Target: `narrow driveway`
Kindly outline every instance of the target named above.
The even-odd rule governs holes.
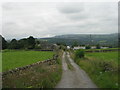
[[[97,87],[91,80],[87,74],[74,62],[70,57],[69,53],[64,52],[62,58],[62,64],[63,72],[61,81],[60,81],[56,87],[57,88],[97,88]],[[73,69],[69,69],[68,66],[68,64],[66,60],[67,59],[71,65]]]

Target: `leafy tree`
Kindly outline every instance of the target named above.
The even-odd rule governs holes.
[[[100,45],[98,43],[96,46],[96,49],[100,49]]]
[[[67,46],[65,42],[60,42],[55,44],[60,45]]]
[[[36,41],[36,44],[40,44],[40,41]]]
[[[85,54],[84,50],[80,49],[78,49],[75,54],[76,56],[76,58],[83,58]]]
[[[87,49],[91,49],[91,47],[92,46],[88,45],[84,48]]]
[[[1,42],[2,42],[2,49],[7,49],[7,42],[4,37],[3,38],[0,34],[0,38],[2,41],[0,41]]]
[[[2,49],[7,49],[7,42],[2,36]]]
[[[18,42],[20,50],[21,49],[27,49],[28,43],[27,44],[27,39],[25,37],[24,39],[20,39]]]
[[[29,36],[31,37],[27,38],[28,45],[28,49],[33,49],[35,46],[35,38],[33,36]]]
[[[31,35],[29,38],[20,39],[18,42],[20,48],[23,49],[31,49],[35,48],[35,43],[36,45],[35,39],[35,37],[34,39]]]
[[[41,46],[35,45],[35,49],[41,49]]]
[[[9,47],[7,48],[12,49],[19,49],[18,42],[16,39],[12,39],[10,43],[9,42]]]
[[[75,41],[72,46],[72,47],[77,46],[78,46],[78,42],[76,41]]]
[[[57,42],[56,44],[59,45],[61,44]]]

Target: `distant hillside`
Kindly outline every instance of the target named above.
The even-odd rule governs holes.
[[[118,34],[69,34],[67,35],[61,35],[50,38],[42,38],[39,40],[46,40],[51,43],[66,43],[67,45],[71,45],[75,42],[76,42],[80,45],[84,45],[88,44],[95,45],[99,43],[99,44],[103,45],[107,45],[110,46],[108,45],[117,46],[118,44]]]

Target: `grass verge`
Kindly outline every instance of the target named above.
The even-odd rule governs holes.
[[[69,60],[68,59],[67,54],[66,52],[65,58],[68,68],[68,69],[73,70],[74,69]]]
[[[118,68],[119,68],[118,65],[118,52],[109,52],[105,53],[86,53],[86,54],[85,58],[80,58],[82,59],[76,58],[78,59],[74,61],[78,61],[76,63],[84,70],[85,70],[96,85],[100,88],[116,88],[120,87],[118,85]],[[72,56],[73,59],[75,57],[73,53]]]

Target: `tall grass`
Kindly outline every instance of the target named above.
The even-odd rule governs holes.
[[[77,60],[78,58],[77,62],[78,60],[80,61],[76,63],[79,65],[80,65],[80,67],[84,69],[95,83],[96,83],[97,86],[101,88],[118,88],[118,52],[109,52],[105,53],[87,53],[85,57],[86,58],[79,59],[78,57]]]
[[[15,74],[10,74],[6,75],[3,79],[3,88],[54,88],[58,82],[61,78],[62,70],[61,62],[61,58],[62,52],[57,52],[57,53],[59,56],[57,60],[55,61],[57,62],[53,62],[49,64],[50,63],[45,63],[38,65],[36,65],[32,67],[22,71],[14,73]]]
[[[7,75],[3,77],[3,88],[54,88],[57,83],[60,79],[61,78],[61,74],[60,65],[54,63],[51,65],[47,64],[37,65],[31,68],[18,72],[17,72],[13,74],[7,74]]]

